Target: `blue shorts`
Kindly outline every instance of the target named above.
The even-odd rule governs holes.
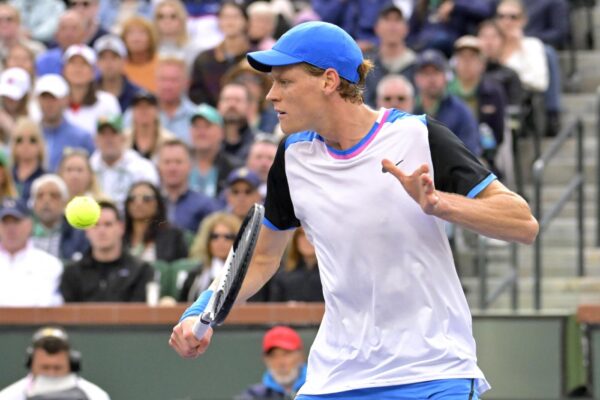
[[[295,400],[406,400],[479,400],[474,379],[446,379],[394,386],[359,389],[349,391],[320,395],[298,395]]]

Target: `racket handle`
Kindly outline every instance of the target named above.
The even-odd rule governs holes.
[[[210,322],[203,320],[200,315],[194,324],[192,330],[195,336],[198,340],[201,340],[210,326]]]

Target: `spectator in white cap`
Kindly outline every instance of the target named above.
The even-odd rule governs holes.
[[[58,28],[55,35],[55,41],[58,46],[50,49],[39,56],[36,62],[36,74],[40,76],[50,73],[61,74],[63,69],[63,52],[71,45],[84,43],[85,35],[85,27],[84,22],[79,13],[73,10],[66,10],[60,17],[58,24]]]
[[[64,61],[64,66],[63,75],[68,83],[70,92],[69,95],[69,107],[65,112],[66,119],[93,135],[96,131],[96,127],[99,115],[115,115],[121,113],[121,109],[115,96],[109,93],[96,89],[95,76],[96,54],[93,49],[85,45],[72,45],[65,52],[63,57]]]
[[[124,72],[124,63],[127,56],[127,50],[123,41],[117,35],[105,35],[96,40],[94,48],[98,57],[98,68],[100,71],[100,76],[97,81],[99,89],[112,94],[117,97],[120,106],[123,111],[127,110],[131,104],[135,94],[142,89],[130,81],[126,76]]]
[[[28,96],[31,86],[31,80],[29,74],[24,70],[20,68],[9,68],[0,74],[0,97],[2,104],[0,111],[0,129],[2,136],[3,142],[7,141],[15,125],[16,120],[20,117],[26,117],[29,115],[28,110]]]
[[[48,74],[39,78],[35,85],[34,93],[37,98],[41,112],[41,126],[46,144],[48,160],[48,170],[52,172],[56,172],[62,158],[65,148],[81,148],[86,150],[88,154],[92,154],[95,148],[92,135],[80,127],[70,122],[63,116],[68,104],[69,86],[62,76],[54,74]]]

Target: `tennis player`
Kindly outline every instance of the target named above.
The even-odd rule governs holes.
[[[444,227],[446,220],[493,238],[530,244],[534,241],[539,227],[526,202],[501,184],[445,126],[425,116],[416,116],[393,109],[372,110],[362,103],[362,86],[371,67],[352,38],[340,28],[324,22],[310,22],[296,26],[281,37],[271,50],[248,53],[248,60],[255,69],[271,73],[274,82],[267,98],[274,103],[283,131],[289,134],[280,145],[269,175],[264,222],[252,263],[239,296],[243,300],[253,294],[273,275],[294,229],[301,225],[316,249],[326,305],[325,315],[309,355],[307,379],[296,399],[400,399],[473,400],[490,387],[477,365],[470,312],[455,269]],[[200,341],[192,334],[192,326],[203,306],[199,298],[174,329],[169,343],[182,357],[195,357],[207,350],[212,334],[211,328]]]

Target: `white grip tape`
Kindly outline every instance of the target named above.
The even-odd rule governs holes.
[[[194,324],[192,330],[195,336],[198,340],[201,340],[204,336],[210,325],[210,322],[206,321],[206,322],[202,321],[202,320],[201,316],[199,316]]]

